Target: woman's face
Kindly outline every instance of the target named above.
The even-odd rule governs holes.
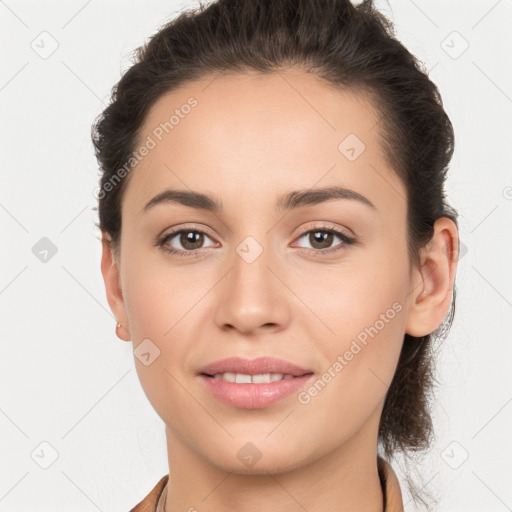
[[[406,190],[385,159],[378,141],[379,119],[369,102],[354,93],[334,91],[306,73],[293,71],[266,76],[228,75],[189,84],[158,99],[141,129],[140,161],[132,171],[123,197],[119,284],[123,295],[115,313],[135,348],[137,372],[147,397],[166,424],[170,442],[190,450],[217,467],[236,472],[279,472],[298,467],[336,450],[375,453],[379,420],[386,393],[394,374],[402,345],[410,305],[416,298],[418,281],[411,277],[406,242]],[[309,376],[268,384],[209,382],[199,371],[211,362],[236,356],[246,359],[275,357],[303,368]],[[154,198],[168,191],[181,191],[181,199],[156,201],[147,206]],[[256,389],[254,401],[239,395],[237,389]],[[268,397],[289,385],[293,391],[277,400]],[[185,197],[191,193],[208,195],[207,202]],[[221,397],[212,391],[212,384],[225,391]],[[209,207],[219,202],[218,211]]]

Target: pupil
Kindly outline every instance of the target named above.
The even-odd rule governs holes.
[[[319,243],[323,246],[321,248],[329,247],[333,235],[332,233],[322,232],[314,232],[312,234],[315,240],[312,244],[314,246],[315,243]]]
[[[182,234],[181,241],[183,247],[191,249],[195,249],[194,244],[197,244],[198,239],[200,242],[202,238],[202,234],[197,232],[186,232]],[[189,245],[190,243],[192,246],[191,248]]]

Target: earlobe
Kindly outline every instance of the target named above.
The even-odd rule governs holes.
[[[440,326],[450,309],[453,293],[459,243],[457,226],[451,219],[443,217],[436,220],[434,227],[434,234],[432,239],[426,247],[421,250],[421,261],[420,268],[415,271],[416,278],[409,295],[409,305],[406,322],[406,333],[415,337],[421,337],[432,333]]]
[[[104,281],[107,300],[112,311],[116,319],[116,333],[119,338],[125,341],[131,341],[122,291],[120,283],[118,265],[115,260],[113,248],[110,239],[102,232],[102,247],[101,270]]]

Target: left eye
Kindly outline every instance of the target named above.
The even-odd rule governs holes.
[[[305,237],[307,241],[313,245],[312,249],[317,250],[320,252],[332,252],[328,250],[336,237],[340,239],[342,243],[337,245],[348,245],[353,244],[355,240],[342,232],[334,229],[320,229],[316,229],[310,230],[304,233],[298,238],[299,240]],[[335,247],[333,250],[337,250]]]

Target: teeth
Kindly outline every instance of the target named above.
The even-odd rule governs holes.
[[[250,383],[252,382],[251,375],[237,374],[235,376],[235,382],[238,383]]]
[[[254,375],[242,374],[238,374],[227,372],[223,374],[215,374],[214,377],[216,379],[220,379],[224,380],[228,382],[245,383],[268,383],[277,381],[282,380],[286,380],[294,378],[293,375],[288,374],[274,373],[260,374]]]

